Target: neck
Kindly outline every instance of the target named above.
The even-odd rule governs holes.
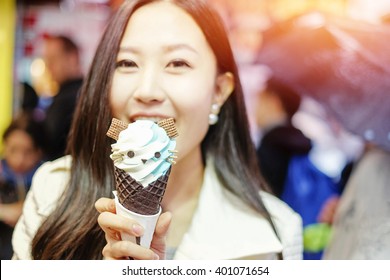
[[[174,213],[176,209],[177,209],[191,199],[195,197],[199,194],[203,181],[204,166],[202,162],[202,159],[200,147],[199,148],[185,157],[180,159],[177,164],[172,167],[172,170],[162,204],[164,210],[170,211]]]

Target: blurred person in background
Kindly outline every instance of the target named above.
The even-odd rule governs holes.
[[[0,162],[0,253],[1,259],[10,259],[12,256],[12,250],[11,239],[14,227],[21,213],[25,196],[31,185],[32,177],[36,170],[41,164],[43,155],[42,151],[45,139],[44,138],[42,123],[35,121],[30,113],[22,113],[14,119],[5,131],[3,135],[3,141],[4,145],[3,158]]]
[[[38,107],[39,97],[35,90],[29,83],[25,82],[21,82],[20,85],[22,93],[21,104],[21,110],[26,111],[32,112],[36,109],[37,105]]]
[[[321,259],[324,247],[326,246],[331,226],[318,218],[323,217],[322,210],[326,203],[339,195],[339,191],[336,181],[321,171],[312,161],[309,156],[312,149],[312,140],[305,136],[303,132],[293,124],[293,117],[300,107],[301,101],[301,96],[291,88],[278,79],[271,77],[266,83],[264,90],[258,94],[256,115],[258,124],[262,133],[257,150],[258,161],[264,178],[276,196],[284,201],[302,217],[304,238],[304,259]]]
[[[298,154],[308,154],[312,147],[311,140],[304,135],[298,128],[294,127],[292,120],[293,115],[298,111],[301,101],[301,97],[295,92],[276,79],[271,77],[266,83],[265,89],[257,95],[256,106],[256,120],[261,132],[261,138],[257,150],[257,155],[263,176],[275,195],[280,198],[282,195],[287,174],[288,166],[291,156]]]
[[[47,160],[54,160],[64,155],[65,153],[67,138],[70,128],[79,92],[83,82],[81,66],[78,47],[70,38],[60,35],[46,35],[44,41],[43,58],[50,73],[52,78],[59,86],[59,91],[53,98],[51,105],[47,108],[45,120],[45,129],[47,140],[46,152]]]

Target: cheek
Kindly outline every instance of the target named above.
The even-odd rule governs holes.
[[[176,110],[180,112],[180,114],[185,116],[190,115],[192,120],[197,121],[207,119],[215,91],[215,80],[212,74],[206,76],[200,71],[196,71],[190,75],[176,79],[172,77],[165,79],[164,85],[163,87],[168,95]]]
[[[193,82],[191,87],[182,88],[176,92],[181,93],[176,95],[171,94],[171,100],[175,108],[177,125],[179,136],[177,139],[177,148],[179,151],[179,155],[183,157],[194,149],[198,148],[205,136],[209,128],[208,119],[214,91],[214,86],[213,82],[200,83],[194,84]]]
[[[112,113],[114,117],[119,118],[120,118],[122,114],[124,114],[127,104],[127,100],[129,97],[127,93],[129,92],[129,84],[117,74],[114,74],[111,89],[109,96],[109,99]]]

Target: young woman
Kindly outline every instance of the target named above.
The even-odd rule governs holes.
[[[283,258],[301,258],[301,222],[298,216],[276,198],[264,192],[249,131],[242,91],[231,49],[222,22],[206,1],[192,0],[152,1],[138,0],[124,2],[110,22],[99,46],[92,67],[83,87],[68,146],[71,155],[44,166],[38,173],[23,216],[14,235],[15,258],[54,259],[122,259],[130,257],[137,259],[160,259],[165,258],[198,259],[275,258],[283,254]],[[105,135],[113,116],[127,123],[144,118],[151,119],[174,118],[179,134],[176,148],[179,152],[177,164],[173,166],[162,206],[164,214],[160,216],[150,250],[120,239],[118,233],[124,230],[133,235],[141,235],[143,230],[136,222],[116,215],[112,195],[114,187],[113,163],[109,157],[111,140]],[[94,207],[95,201],[99,216]]]

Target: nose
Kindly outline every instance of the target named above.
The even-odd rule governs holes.
[[[161,102],[165,99],[165,95],[163,91],[160,86],[158,74],[157,69],[150,68],[143,71],[140,75],[138,82],[137,89],[134,94],[134,98],[139,102],[144,103],[157,103]]]

